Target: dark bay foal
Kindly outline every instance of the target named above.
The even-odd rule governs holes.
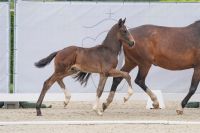
[[[44,97],[46,93],[52,85],[56,82],[60,85],[65,94],[65,100],[64,104],[67,105],[71,97],[69,90],[68,91],[63,82],[63,78],[67,76],[74,75],[74,77],[82,83],[87,83],[89,77],[91,73],[99,73],[100,77],[98,88],[97,87],[96,102],[94,106],[93,105],[93,110],[97,112],[97,114],[102,115],[102,113],[99,107],[99,100],[102,94],[106,81],[109,76],[114,77],[121,77],[125,78],[129,85],[128,93],[123,100],[127,101],[133,92],[131,83],[131,79],[130,75],[126,72],[121,71],[116,69],[118,61],[118,55],[120,52],[123,43],[130,47],[134,46],[134,40],[124,24],[125,20],[120,19],[117,24],[116,24],[111,28],[102,44],[94,47],[89,48],[85,48],[73,46],[67,47],[62,50],[55,52],[51,54],[47,57],[35,63],[35,66],[40,68],[45,66],[50,63],[53,58],[55,58],[54,62],[55,70],[51,77],[48,78],[44,83],[41,93],[37,102],[36,109],[38,116],[42,115],[40,108]]]

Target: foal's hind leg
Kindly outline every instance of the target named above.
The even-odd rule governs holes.
[[[42,90],[40,95],[36,104],[36,108],[37,116],[41,116],[42,114],[40,109],[41,107],[42,102],[46,93],[49,89],[54,83],[58,78],[58,75],[54,73],[51,77],[44,82]]]
[[[153,102],[153,107],[156,109],[160,108],[159,107],[159,103],[155,94],[146,86],[145,81],[147,75],[150,69],[151,65],[150,64],[148,65],[139,66],[139,70],[137,76],[135,80],[135,83],[141,87],[150,97]]]
[[[130,97],[133,93],[132,84],[131,83],[131,79],[130,75],[126,72],[121,71],[116,69],[111,69],[113,70],[109,71],[109,76],[116,77],[121,77],[125,78],[129,86],[127,96],[124,97],[124,102],[126,102]]]
[[[66,87],[63,81],[63,79],[61,79],[57,80],[57,81],[59,85],[63,91],[65,96],[64,106],[65,108],[68,104],[71,98],[71,93],[70,92]]]
[[[198,86],[200,79],[200,68],[194,68],[194,71],[191,84],[189,91],[185,98],[183,100],[181,104],[177,110],[176,111],[178,115],[182,115],[183,113],[183,109],[191,97],[195,92]]]
[[[102,111],[100,110],[99,109],[99,101],[101,96],[104,89],[105,84],[107,79],[108,78],[102,75],[100,75],[100,78],[97,90],[96,95],[96,102],[93,107],[93,109],[98,115],[102,115]]]
[[[63,78],[71,75],[77,72],[75,69],[69,69],[65,70],[65,73],[63,74],[62,75],[57,81],[57,82],[63,91],[65,96],[64,106],[65,108],[68,104],[71,98],[71,93],[70,92],[66,87],[63,81]]]

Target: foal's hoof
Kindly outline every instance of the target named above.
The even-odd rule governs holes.
[[[96,113],[100,116],[103,116],[103,113],[100,111],[99,111]]]
[[[64,104],[64,108],[67,108],[65,107],[69,104],[68,103],[64,101],[63,104]]]
[[[102,116],[104,114],[99,110],[93,110],[97,115]]]
[[[176,110],[178,116],[179,115],[183,115],[183,111],[181,110]]]
[[[154,103],[152,104],[153,108],[154,109],[160,109],[159,104],[160,103]]]
[[[107,107],[106,103],[103,103],[102,105],[103,113],[107,108]]]
[[[125,96],[124,99],[124,103],[128,101],[128,100]]]

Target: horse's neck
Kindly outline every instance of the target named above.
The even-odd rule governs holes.
[[[189,27],[194,28],[198,30],[200,29],[200,21],[196,21],[196,22],[188,26]]]
[[[117,40],[117,36],[116,35],[108,34],[104,41],[103,41],[102,45],[110,49],[111,49],[111,51],[118,55],[120,53],[122,44],[118,41],[120,40]]]

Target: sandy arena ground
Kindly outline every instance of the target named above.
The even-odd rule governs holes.
[[[103,116],[97,116],[95,112],[93,112],[91,108],[93,103],[87,102],[70,102],[67,108],[64,108],[62,102],[56,102],[46,103],[47,105],[51,104],[53,107],[49,109],[42,109],[43,116],[37,118],[35,109],[0,109],[0,121],[53,121],[58,120],[56,121],[64,120],[62,121],[71,120],[84,120],[145,120],[159,120],[182,121],[200,121],[200,109],[184,109],[184,115],[180,116],[176,115],[175,111],[179,102],[166,102],[166,109],[158,110],[149,110],[145,109],[146,103],[145,101],[129,101],[126,103],[118,102],[114,102],[110,107],[104,114]],[[79,133],[109,133],[113,132],[126,133],[132,132],[143,133],[143,132],[148,133],[156,132],[165,133],[175,133],[179,132],[190,133],[196,133],[200,132],[200,125],[176,125],[154,124],[108,124],[106,125],[16,125],[0,126],[0,133],[33,133],[37,132],[48,133],[60,133],[64,132]]]

